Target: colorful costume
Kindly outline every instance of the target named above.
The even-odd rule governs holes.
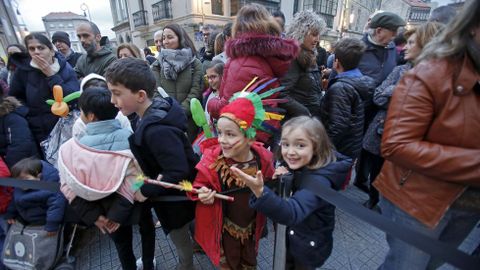
[[[193,185],[196,188],[206,187],[219,192],[229,191],[234,198],[234,202],[225,203],[216,199],[212,205],[197,203],[196,209],[195,238],[214,264],[220,265],[222,269],[255,269],[257,264],[256,259],[259,240],[265,225],[266,218],[247,206],[251,192],[245,192],[243,183],[238,181],[230,172],[230,167],[234,166],[253,176],[260,169],[266,179],[270,179],[274,173],[272,153],[267,150],[258,142],[253,143],[250,148],[253,154],[253,158],[245,162],[239,162],[223,156],[221,147],[216,139],[211,139],[203,142],[202,146],[202,160],[196,166],[198,173]],[[241,92],[234,96],[231,103],[222,109],[220,116],[235,122],[247,138],[252,139],[256,137],[256,129],[260,128],[264,119],[268,115],[263,108],[261,97],[255,93]],[[194,200],[199,199],[195,194],[189,194]]]

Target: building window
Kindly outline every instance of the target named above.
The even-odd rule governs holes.
[[[128,20],[128,16],[127,11],[126,4],[125,0],[116,0],[115,3],[115,13],[116,23],[122,22]]]
[[[147,25],[147,11],[143,10],[141,10],[132,14],[134,25],[134,27],[138,27]]]
[[[55,25],[53,24],[48,25],[51,27],[49,28],[55,28]]]
[[[72,25],[74,24],[70,23],[69,22],[68,27],[72,28],[74,26]]]
[[[212,7],[212,14],[219,15],[223,15],[223,0],[213,0],[211,1]]]
[[[64,28],[64,26],[61,22],[58,26],[60,28]]]
[[[162,0],[152,5],[152,13],[154,22],[164,19],[171,19],[172,17],[172,13],[171,0]]]
[[[241,8],[242,7],[248,4],[254,3],[259,4],[263,6],[271,13],[275,11],[280,9],[280,0],[231,0],[231,7],[231,16],[236,16],[236,15]]]
[[[78,41],[78,39],[75,32],[69,32],[69,36],[71,41]]]
[[[333,22],[337,12],[338,0],[305,0],[303,5],[303,9],[306,10],[312,10],[316,12],[318,14],[324,19],[326,23],[328,28],[333,28]]]

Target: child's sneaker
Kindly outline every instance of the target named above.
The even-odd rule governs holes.
[[[136,264],[137,270],[143,270],[143,266],[142,257],[141,257],[137,259]],[[156,260],[154,257],[153,262],[154,269],[156,269]]]

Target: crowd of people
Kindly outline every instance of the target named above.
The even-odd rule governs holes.
[[[177,269],[193,269],[194,248],[203,251],[214,265],[222,269],[256,269],[259,240],[266,235],[266,220],[286,225],[286,243],[285,269],[314,269],[323,265],[332,252],[336,208],[306,187],[311,182],[338,192],[351,182],[370,196],[364,205],[396,223],[458,247],[480,220],[480,145],[477,140],[480,126],[480,1],[469,0],[458,14],[442,9],[433,13],[429,22],[407,29],[405,21],[393,12],[379,11],[371,15],[361,39],[346,37],[336,41],[329,56],[318,44],[327,25],[317,13],[307,10],[298,12],[288,25],[280,10],[271,15],[262,5],[252,4],[242,6],[233,22],[220,29],[212,25],[203,26],[204,47],[198,50],[183,27],[172,22],[153,34],[158,55],[131,44],[121,44],[114,49],[92,21],[78,25],[76,33],[86,53],[73,52],[67,32],[55,32],[51,39],[37,32],[25,36],[24,43],[8,46],[8,61],[0,73],[0,177],[59,183],[60,190],[29,189],[0,186],[0,246],[9,257],[13,251],[5,239],[11,225],[41,226],[47,238],[70,233],[69,224],[74,223],[97,228],[114,242],[122,269],[155,269],[155,219],[174,244],[178,259]],[[380,269],[435,269],[445,262],[387,234],[389,250]],[[141,238],[141,259],[134,256],[132,238],[137,223]],[[277,182],[287,181],[286,190],[279,190]],[[183,190],[168,188],[170,184],[185,185]],[[197,98],[204,110],[193,109]],[[8,265],[4,256],[0,269]],[[59,105],[67,108],[59,114]]]

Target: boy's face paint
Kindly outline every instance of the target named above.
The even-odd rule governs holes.
[[[250,156],[250,147],[252,141],[248,139],[240,129],[236,123],[229,119],[222,116],[218,121],[217,125],[218,135],[218,141],[221,147],[223,155],[227,158],[230,158],[234,160],[239,162],[243,162],[248,161],[248,157]]]
[[[289,169],[296,170],[308,165],[311,161],[313,156],[314,151],[314,147],[312,142],[306,135],[305,130],[298,128],[293,130],[289,129],[283,130],[281,138],[281,153],[284,160],[288,165]]]

